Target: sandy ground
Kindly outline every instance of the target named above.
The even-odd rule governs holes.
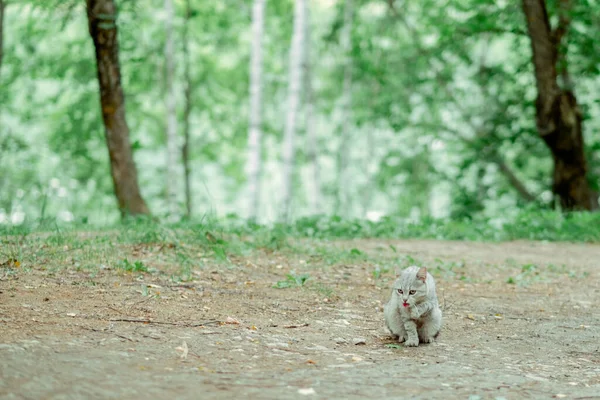
[[[436,399],[512,399],[541,398],[600,399],[600,245],[519,242],[495,244],[431,241],[391,241],[357,240],[328,243],[335,248],[356,249],[374,258],[349,262],[332,262],[298,253],[262,253],[244,257],[231,257],[231,262],[193,270],[193,280],[182,284],[174,283],[168,272],[150,274],[124,273],[108,268],[82,272],[69,267],[49,270],[33,264],[28,270],[0,269],[0,399],[201,399],[246,397],[266,399],[322,398],[326,399],[403,398]],[[395,343],[383,325],[382,304],[388,300],[394,269],[375,261],[379,256],[405,266],[412,259],[427,265],[436,279],[445,322],[437,343],[407,349]],[[292,270],[311,275],[304,287],[274,288]]]

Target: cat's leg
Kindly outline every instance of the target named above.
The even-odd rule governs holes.
[[[406,332],[407,336],[407,338],[405,342],[405,346],[410,347],[415,347],[419,345],[419,338],[417,332],[417,327],[416,322],[411,319],[408,319],[410,320],[404,321],[404,328]]]
[[[415,306],[410,307],[410,315],[411,319],[417,319],[431,310],[434,306],[432,302],[428,301],[426,301],[426,302],[414,305]]]
[[[400,343],[404,342],[406,339],[406,334],[403,321],[401,320],[400,313],[397,306],[393,304],[386,304],[384,307],[384,314],[386,327],[388,328],[393,335],[397,337]]]
[[[432,343],[439,333],[441,328],[442,322],[442,315],[441,311],[438,307],[434,307],[427,316],[424,320],[422,326],[418,330],[418,334],[419,338],[422,343]]]

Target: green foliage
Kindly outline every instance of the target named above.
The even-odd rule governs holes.
[[[305,237],[319,239],[384,238],[423,238],[453,240],[492,241],[525,239],[532,240],[600,242],[600,213],[572,213],[566,214],[555,211],[530,208],[517,212],[512,216],[507,215],[504,219],[479,217],[459,220],[425,218],[416,221],[398,217],[386,217],[377,222],[354,219],[343,219],[339,217],[320,216],[301,218],[287,227],[284,234],[288,237]],[[240,234],[248,234],[253,232],[260,236],[271,232],[268,227],[254,224],[250,227],[241,222],[230,220],[225,223],[228,228]],[[362,253],[356,249],[345,252],[348,258],[361,257]],[[282,226],[277,227],[278,237],[282,237]]]
[[[536,133],[534,103],[536,94],[525,22],[518,2],[424,0],[419,2],[371,0],[357,1],[351,36],[351,96],[349,173],[347,210],[334,217],[340,140],[340,104],[345,70],[340,37],[343,27],[344,1],[329,2],[311,2],[311,64],[323,199],[318,210],[312,209],[306,188],[312,181],[305,169],[311,162],[302,136],[306,127],[299,126],[297,187],[294,203],[297,217],[320,213],[328,216],[301,217],[291,226],[271,228],[246,226],[243,231],[253,233],[253,245],[278,250],[289,246],[286,237],[418,237],[477,240],[524,238],[548,240],[597,240],[599,233],[588,225],[595,217],[556,214],[545,209],[551,205],[552,156]],[[0,84],[0,225],[32,225],[45,220],[108,226],[118,220],[101,117],[92,42],[88,31],[84,1],[19,0],[7,2]],[[191,0],[191,19],[185,22],[183,2],[175,2],[175,73],[178,121],[183,118],[183,29],[186,22],[190,41],[192,191],[195,217],[209,213],[243,215],[248,111],[248,75],[251,4],[247,1],[211,2]],[[128,123],[142,192],[155,216],[165,216],[165,183],[164,20],[160,2],[117,1],[118,15],[105,18],[118,26],[122,77]],[[278,205],[280,144],[283,128],[293,10],[293,0],[280,0],[266,6],[263,88],[265,177],[263,198],[265,214]],[[597,189],[600,181],[600,85],[598,78],[600,32],[597,28],[598,4],[573,1],[568,14],[572,24],[565,38],[565,66],[573,79],[584,121],[590,185]],[[215,233],[223,242],[205,243],[220,260],[240,250],[236,244]],[[516,191],[505,173],[508,168],[535,199],[532,205]],[[554,29],[560,6],[556,0],[546,1]],[[389,215],[377,223],[364,221],[370,210]],[[146,241],[163,240],[168,233],[150,229]]]
[[[141,261],[137,261],[131,262],[127,259],[123,259],[117,264],[116,268],[120,270],[122,270],[126,272],[148,272],[148,268]]]
[[[298,287],[302,287],[311,276],[308,274],[301,274],[299,275],[292,271],[286,275],[286,279],[277,282],[272,286],[275,288],[282,289],[287,288]]]

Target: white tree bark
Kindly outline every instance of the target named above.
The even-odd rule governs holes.
[[[250,219],[255,220],[259,218],[260,200],[260,185],[262,166],[262,78],[263,52],[264,18],[266,0],[254,0],[252,14],[252,35],[250,73],[250,87],[249,124],[247,158],[246,170],[247,174],[248,190],[248,197],[250,202],[249,213]]]
[[[178,215],[178,206],[177,202],[178,194],[177,164],[178,154],[176,103],[174,85],[174,69],[173,21],[174,17],[173,4],[172,0],[164,0],[165,15],[165,46],[164,51],[166,71],[165,70],[166,82],[166,130],[167,152],[167,210],[171,217]]]
[[[184,187],[185,197],[186,217],[190,219],[192,211],[191,176],[191,170],[189,157],[190,137],[190,120],[192,104],[191,100],[192,94],[191,70],[189,48],[189,27],[191,16],[191,7],[190,0],[185,0],[185,18],[182,37],[183,45],[184,80],[185,82],[184,97],[185,99],[183,121],[183,144],[181,150],[181,154],[184,171]]]
[[[352,110],[351,112],[352,98],[352,61],[351,57],[352,43],[352,31],[354,7],[353,0],[346,0],[344,15],[344,24],[340,38],[340,42],[344,57],[344,75],[341,102],[342,113],[341,117],[342,121],[338,167],[337,212],[344,216],[348,216],[350,207],[348,194],[346,189],[349,181],[348,174],[349,156],[351,136]]]
[[[0,0],[0,73],[1,71],[3,58],[3,54],[4,46],[3,48],[4,28],[4,15],[5,5],[4,0]]]
[[[311,20],[309,7],[307,8],[305,18],[305,43],[304,66],[305,98],[305,117],[306,149],[309,162],[310,174],[312,181],[307,186],[311,213],[316,214],[320,212],[321,200],[321,191],[320,170],[318,160],[318,145],[317,132],[314,119],[314,99],[312,83],[312,62],[311,39]]]
[[[283,187],[282,208],[280,218],[283,222],[289,221],[291,216],[292,206],[295,166],[295,141],[296,125],[301,93],[303,52],[304,48],[305,19],[307,7],[307,0],[295,0],[293,32],[289,60],[289,73],[287,110],[283,149]]]

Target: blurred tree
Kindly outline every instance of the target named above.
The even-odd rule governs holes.
[[[315,101],[313,87],[313,71],[312,64],[314,57],[312,53],[312,20],[310,11],[310,7],[306,7],[305,28],[304,70],[305,114],[305,127],[306,149],[310,172],[310,180],[307,184],[307,195],[310,205],[310,213],[317,214],[321,212],[321,184],[319,162],[319,151],[318,138],[315,120]]]
[[[564,210],[599,210],[598,195],[591,189],[587,175],[588,169],[582,127],[582,112],[578,104],[567,66],[566,60],[567,54],[563,41],[571,25],[570,0],[559,0],[558,23],[555,29],[551,29],[545,0],[523,0],[523,9],[526,19],[528,33],[531,41],[532,55],[538,95],[536,102],[536,123],[539,134],[551,151],[554,162],[553,184],[552,189]],[[562,79],[562,85],[558,83],[559,75]]]
[[[192,108],[192,86],[190,52],[189,48],[190,44],[189,31],[189,25],[191,24],[192,12],[190,0],[185,0],[185,5],[182,41],[183,43],[183,57],[184,79],[184,104],[183,127],[183,142],[181,150],[181,154],[184,171],[184,185],[185,197],[186,217],[190,219],[192,212],[191,175],[190,157],[189,153],[190,141],[190,120]]]
[[[291,215],[293,199],[293,190],[296,166],[295,163],[295,140],[297,120],[300,104],[300,98],[301,94],[303,53],[305,46],[305,21],[307,5],[307,0],[295,0],[294,15],[294,25],[289,56],[289,66],[287,111],[284,135],[283,152],[283,193],[280,218],[283,222],[289,221]]]
[[[249,213],[250,219],[255,220],[259,218],[262,162],[262,97],[263,85],[262,81],[263,69],[263,41],[265,6],[266,0],[254,0],[252,10],[252,34],[250,68],[250,75],[249,94],[250,92],[248,142],[246,171],[249,192],[248,199],[250,204]]]
[[[352,43],[352,32],[354,12],[354,4],[353,0],[345,0],[343,25],[340,35],[340,45],[343,56],[343,81],[341,99],[341,135],[338,156],[338,177],[335,210],[337,214],[348,217],[349,213],[350,202],[348,190],[351,180],[348,174],[348,170],[350,159],[350,147],[352,140],[352,130],[354,127],[352,123],[352,74],[353,62],[351,54],[353,46]]]
[[[166,113],[166,141],[167,145],[166,158],[166,177],[167,199],[167,211],[171,218],[177,218],[179,214],[178,205],[178,189],[180,180],[178,176],[178,164],[179,148],[177,132],[177,119],[175,89],[174,85],[175,65],[175,57],[173,37],[173,27],[174,13],[172,0],[164,0],[165,20],[165,44],[164,51],[165,73],[165,89],[166,93],[165,97]]]
[[[89,29],[95,48],[101,107],[110,161],[112,178],[119,209],[122,216],[141,214],[149,214],[149,210],[140,192],[137,179],[137,170],[133,159],[131,145],[129,139],[129,130],[125,117],[125,104],[121,80],[117,31],[117,11],[113,0],[87,0],[87,13]]]
[[[5,5],[4,0],[0,0],[0,77],[1,75],[3,57],[4,45],[3,46],[4,32],[4,15]]]

